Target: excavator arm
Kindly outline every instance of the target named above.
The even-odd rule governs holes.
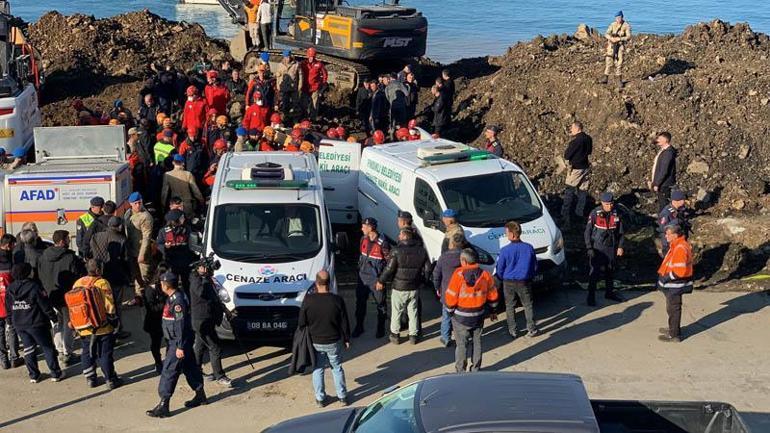
[[[231,18],[234,24],[246,25],[246,18],[244,10],[244,0],[217,0],[220,4],[225,10]]]

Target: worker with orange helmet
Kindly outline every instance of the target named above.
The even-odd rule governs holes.
[[[216,109],[217,113],[222,114],[226,113],[227,107],[231,96],[228,89],[219,78],[217,71],[213,70],[207,72],[207,79],[208,83],[204,89],[204,93],[207,105],[212,108]]]
[[[271,107],[265,99],[261,91],[256,91],[254,94],[253,104],[247,109],[242,122],[243,127],[250,129],[255,128],[261,130],[269,124],[269,119],[271,111]]]
[[[300,71],[302,79],[301,94],[301,106],[304,114],[308,116],[311,120],[316,120],[320,111],[320,102],[321,94],[326,90],[328,79],[328,73],[324,64],[316,58],[316,49],[311,47],[307,51],[307,59],[302,61],[300,65]]]
[[[198,89],[194,86],[190,85],[186,90],[187,100],[184,106],[182,120],[182,128],[187,131],[191,128],[195,128],[199,130],[204,128],[206,121],[206,114],[208,110],[208,106],[206,100],[200,98]]]
[[[262,97],[268,106],[273,107],[274,103],[275,87],[275,80],[270,77],[267,64],[262,63],[257,66],[256,73],[253,78],[248,84],[246,94],[246,105],[249,107],[254,104],[254,95],[258,90],[262,95]]]
[[[207,134],[207,143],[214,144],[217,140],[221,139],[225,141],[229,144],[232,143],[233,132],[229,125],[229,118],[225,115],[220,115],[216,117],[215,124],[209,127]]]

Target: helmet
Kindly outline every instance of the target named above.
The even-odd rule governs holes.
[[[186,90],[186,92],[187,96],[191,96],[198,95],[198,90],[195,86],[191,85]]]
[[[109,125],[114,126],[120,125],[118,119],[110,119],[109,124]]]
[[[349,136],[346,141],[350,143],[356,143],[357,141],[355,137],[353,136]]]
[[[303,129],[310,129],[312,126],[312,124],[310,120],[306,119],[300,122],[300,127]]]
[[[214,108],[209,108],[206,114],[208,116],[206,117],[216,116],[218,113],[216,109]]]
[[[206,75],[208,79],[217,79],[218,77],[218,72],[214,70],[209,70]]]
[[[336,129],[334,128],[329,128],[327,132],[327,136],[334,139],[339,138],[339,136]]]
[[[397,140],[402,140],[408,138],[409,134],[409,130],[406,128],[401,127],[403,128],[399,128],[395,133],[395,136]]]
[[[345,128],[342,126],[338,126],[336,129],[337,134],[339,138],[343,138],[347,136],[347,132]]]
[[[380,130],[376,130],[373,134],[373,141],[377,144],[383,144],[385,141],[385,136],[384,132]]]
[[[278,124],[282,123],[281,115],[280,114],[276,112],[277,113],[273,113],[270,118],[270,123],[273,123]]]
[[[308,48],[306,53],[308,57],[315,57],[317,53],[315,48],[311,47],[312,48]]]
[[[302,130],[294,128],[291,133],[291,137],[298,140],[302,138],[303,136]]]
[[[225,115],[219,115],[216,119],[216,124],[222,126],[227,125],[228,121],[228,117]]]
[[[303,141],[300,146],[300,150],[305,153],[310,153],[314,151],[315,150],[314,146],[311,142],[307,141]]]
[[[159,112],[156,116],[156,123],[160,124],[164,123],[163,122],[167,117],[165,113]]]
[[[263,135],[266,137],[273,138],[275,133],[275,129],[269,126],[266,126],[263,130]]]
[[[408,123],[408,129],[414,129],[417,127],[417,123],[416,119],[410,119]]]
[[[213,149],[216,150],[226,150],[228,146],[226,141],[223,139],[219,139],[214,142]]]
[[[255,91],[253,95],[253,98],[255,101],[262,98],[262,92],[260,91]]]

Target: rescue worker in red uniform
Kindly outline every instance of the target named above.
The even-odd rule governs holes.
[[[377,306],[377,325],[376,338],[382,338],[385,334],[385,324],[387,317],[386,300],[387,296],[384,289],[378,291],[377,286],[378,279],[384,270],[390,251],[390,246],[387,240],[377,232],[377,220],[370,217],[363,220],[361,230],[363,235],[360,241],[360,254],[358,264],[358,282],[356,292],[356,307],[355,311],[356,323],[352,336],[356,338],[363,334],[367,302],[371,293]]]
[[[200,98],[198,90],[195,86],[189,86],[186,91],[187,97],[184,107],[182,121],[182,129],[187,130],[194,128],[200,130],[204,130],[208,108],[206,101]]]
[[[227,106],[230,100],[230,96],[228,88],[220,81],[217,71],[212,70],[207,72],[207,79],[208,83],[204,89],[204,94],[207,105],[211,108],[215,109],[217,113],[222,114],[227,113]]]
[[[301,104],[303,109],[303,113],[312,120],[316,120],[320,110],[320,101],[321,93],[326,89],[328,78],[328,74],[324,64],[316,59],[316,49],[311,47],[307,51],[307,59],[300,63],[300,67],[302,79],[301,93]]]
[[[156,241],[158,250],[163,254],[164,260],[169,266],[170,270],[179,276],[181,280],[181,285],[184,292],[189,292],[189,285],[190,265],[195,261],[195,257],[189,247],[190,230],[189,225],[185,223],[184,213],[179,210],[171,210],[165,215],[166,226],[159,231]]]
[[[207,171],[204,175],[203,179],[203,183],[209,187],[213,186],[215,178],[217,171],[218,165],[222,155],[227,151],[228,146],[227,142],[223,139],[219,139],[214,143],[213,148],[214,155]]]
[[[620,215],[614,205],[614,198],[611,192],[605,192],[600,195],[601,205],[591,212],[584,233],[584,239],[590,264],[587,305],[596,306],[595,294],[597,282],[602,275],[605,281],[605,298],[618,302],[625,301],[614,289],[614,272],[617,258],[624,255],[624,226]]]
[[[270,107],[263,98],[261,92],[254,92],[254,103],[247,109],[243,119],[242,126],[248,129],[257,129],[261,131],[269,124],[269,119],[271,111]]]
[[[365,140],[364,146],[371,146],[383,144],[385,141],[385,136],[384,132],[380,130],[375,130],[377,131],[374,131],[373,135]]]

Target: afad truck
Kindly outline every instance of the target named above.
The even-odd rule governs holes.
[[[125,156],[123,126],[96,126],[68,127],[40,127],[34,129],[36,163],[22,166],[11,172],[3,174],[1,214],[5,232],[17,235],[25,222],[36,222],[41,238],[50,240],[55,230],[68,230],[71,235],[73,250],[77,219],[89,209],[90,198],[97,196],[114,201],[122,212],[127,207],[126,200],[131,191],[130,171]]]

